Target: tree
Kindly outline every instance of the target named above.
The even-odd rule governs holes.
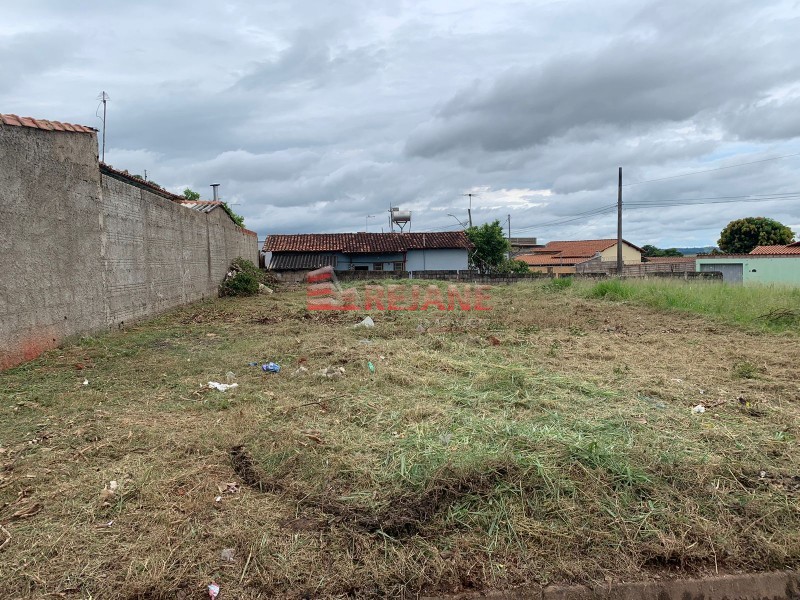
[[[648,257],[680,257],[684,255],[675,248],[660,249],[652,245],[647,244],[642,246],[643,256]]]
[[[497,268],[496,272],[503,274],[523,274],[531,272],[528,264],[523,261],[511,259],[504,260]]]
[[[186,188],[183,192],[184,197],[188,200],[192,201],[196,201],[200,199],[201,196],[200,193],[194,191],[188,188]]]
[[[471,267],[477,268],[481,274],[496,272],[506,260],[506,255],[509,251],[509,245],[499,221],[495,219],[493,223],[470,227],[465,230],[466,235],[475,247],[470,256]]]
[[[726,253],[750,253],[756,246],[765,245],[785,245],[794,242],[794,234],[790,228],[773,219],[762,217],[750,217],[732,221],[722,230],[718,244],[720,249]]]

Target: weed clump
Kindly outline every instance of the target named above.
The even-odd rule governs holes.
[[[261,283],[262,275],[259,269],[251,261],[238,257],[231,263],[231,267],[220,287],[220,296],[248,296],[257,294],[259,290],[259,284]]]
[[[604,299],[615,301],[629,300],[633,295],[631,287],[619,280],[611,280],[609,281],[601,281],[591,288],[587,294],[589,298]]]
[[[553,292],[563,291],[572,287],[574,282],[574,277],[560,277],[558,278],[554,278],[542,287],[547,290]]]
[[[734,364],[732,370],[734,377],[742,379],[755,379],[759,377],[760,369],[751,363],[746,361],[742,361]]]

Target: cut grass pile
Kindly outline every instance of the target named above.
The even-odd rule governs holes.
[[[688,282],[680,280],[622,280],[614,279],[591,284],[582,281],[580,286],[587,297],[615,301],[632,301],[657,309],[673,309],[711,316],[730,323],[771,330],[791,330],[800,331],[800,288],[777,286],[754,286],[731,285],[714,282]]]
[[[227,597],[389,597],[523,584],[645,577],[666,571],[697,573],[744,569],[762,570],[800,565],[798,344],[794,334],[745,331],[678,313],[671,316],[630,305],[584,298],[585,287],[536,282],[491,290],[493,310],[485,312],[372,312],[376,328],[353,328],[363,313],[305,312],[305,290],[195,304],[123,331],[83,339],[0,376],[0,522],[11,537],[0,551],[0,581],[11,597],[200,597],[209,581],[218,581]],[[223,393],[205,388],[207,381],[225,381],[231,370],[239,387]],[[272,360],[283,366],[277,375],[247,364]],[[702,401],[707,413],[693,416],[690,408]]]

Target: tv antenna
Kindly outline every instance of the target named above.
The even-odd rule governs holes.
[[[102,139],[101,162],[105,163],[105,151],[106,129],[106,125],[107,103],[110,99],[110,96],[104,91],[102,91],[97,98],[101,103],[103,107],[103,111],[102,122],[103,124]],[[96,115],[99,119],[100,117],[98,113],[100,106],[98,103],[98,110],[96,111]]]

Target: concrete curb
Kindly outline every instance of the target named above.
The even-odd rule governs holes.
[[[527,587],[503,592],[469,593],[435,597],[425,597],[421,600],[475,600],[479,599],[496,600],[800,600],[800,573],[792,571],[733,575],[727,575],[698,579],[687,579],[624,583],[614,583],[590,586],[576,585],[555,585],[542,587],[535,584]]]

